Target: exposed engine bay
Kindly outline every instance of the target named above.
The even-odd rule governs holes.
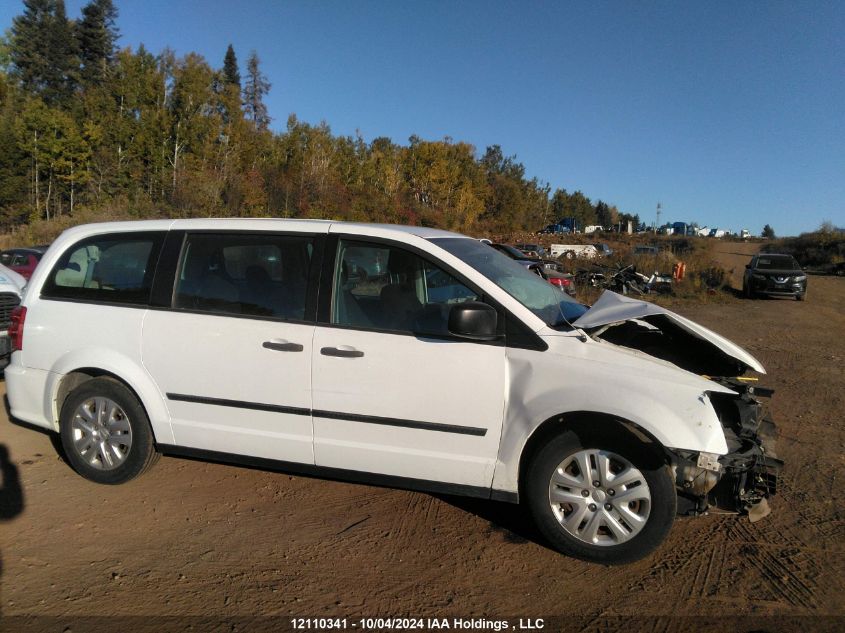
[[[638,351],[669,362],[687,371],[704,376],[735,393],[708,393],[723,428],[728,449],[725,455],[679,451],[673,451],[680,514],[700,514],[711,508],[748,515],[752,522],[769,515],[768,499],[776,494],[778,477],[783,465],[775,453],[776,425],[765,415],[759,398],[770,398],[774,391],[756,386],[756,378],[743,378],[748,369],[764,371],[759,362],[742,349],[716,334],[661,307],[617,295],[609,297],[607,291],[575,325],[582,327],[593,338]]]

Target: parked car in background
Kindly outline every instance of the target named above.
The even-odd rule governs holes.
[[[28,280],[32,274],[48,247],[46,246],[37,246],[29,248],[16,248],[10,249],[0,252],[0,264],[5,266],[16,272]]]
[[[612,255],[614,251],[605,243],[593,243],[596,249],[599,257],[608,257]]]
[[[590,259],[596,259],[599,255],[598,249],[592,244],[585,245],[575,244],[550,244],[550,250],[551,256],[557,258],[573,259],[577,258]]]
[[[744,296],[752,298],[758,295],[794,297],[798,301],[804,300],[807,288],[807,275],[792,255],[762,253],[753,257],[750,263],[746,265],[746,269],[744,273],[742,289]]]
[[[0,371],[8,365],[12,349],[9,333],[9,328],[13,311],[20,305],[23,287],[28,283],[22,276],[4,265],[0,264]]]
[[[545,248],[542,245],[530,243],[513,244],[515,248],[523,252],[527,256],[542,259],[548,259],[549,255]]]
[[[517,247],[505,244],[491,244],[492,247],[513,259],[525,265],[528,263],[536,264],[537,268],[531,268],[550,283],[561,289],[571,296],[576,296],[576,288],[574,275],[568,273],[561,269],[560,264],[556,261],[530,255]],[[545,254],[546,250],[540,247],[541,251]]]
[[[569,234],[571,231],[571,227],[560,224],[551,224],[542,229],[537,232],[543,234]]]
[[[564,273],[554,270],[544,269],[543,274],[544,278],[551,284],[559,288],[572,297],[576,296],[577,292],[574,275],[570,273]]]
[[[782,463],[770,454],[769,437],[776,431],[756,397],[761,388],[736,379],[747,371],[766,372],[754,356],[715,332],[657,305],[606,292],[589,309],[485,244],[458,234],[426,228],[319,221],[181,219],[79,226],[62,233],[36,270],[9,329],[14,351],[4,377],[12,416],[58,435],[69,466],[94,483],[120,484],[143,474],[162,452],[417,490],[521,503],[550,544],[561,552],[605,564],[630,562],[646,556],[666,539],[678,511],[702,515],[711,505],[758,520],[767,514]],[[383,273],[351,278],[352,257],[361,271],[382,264]],[[145,510],[126,506],[124,521]]]
[[[659,247],[655,246],[643,245],[636,245],[631,253],[635,256],[654,256],[659,255],[661,251]]]

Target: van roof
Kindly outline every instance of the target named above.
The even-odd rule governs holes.
[[[270,218],[192,218],[190,219],[149,220],[110,222],[81,225],[68,230],[69,233],[81,233],[92,234],[105,232],[169,230],[276,230],[307,231],[322,233],[341,233],[345,230],[365,229],[374,230],[381,234],[390,233],[418,236],[425,239],[449,237],[454,238],[467,237],[461,234],[427,227],[338,221],[334,220]]]

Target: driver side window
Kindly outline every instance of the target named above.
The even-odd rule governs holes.
[[[448,315],[452,304],[468,301],[479,301],[479,296],[451,275],[410,251],[382,244],[340,240],[336,262],[332,308],[332,323],[354,327],[392,331],[448,335]]]

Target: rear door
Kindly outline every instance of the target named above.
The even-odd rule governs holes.
[[[311,357],[316,299],[309,284],[318,257],[319,239],[311,234],[279,234],[264,232],[233,232],[227,233],[187,232],[180,247],[171,249],[179,253],[168,307],[150,311],[143,325],[142,360],[167,400],[176,445],[186,447],[302,463],[313,463],[311,408]]]
[[[432,257],[398,244],[351,236],[327,242],[326,251],[334,254],[335,263],[324,274],[321,286],[321,321],[316,328],[313,352],[314,451],[317,465],[415,479],[485,488],[491,485],[501,430],[505,392],[505,346],[499,342],[474,342],[458,339],[448,334],[448,311],[455,303],[483,299],[478,292],[436,263]]]

